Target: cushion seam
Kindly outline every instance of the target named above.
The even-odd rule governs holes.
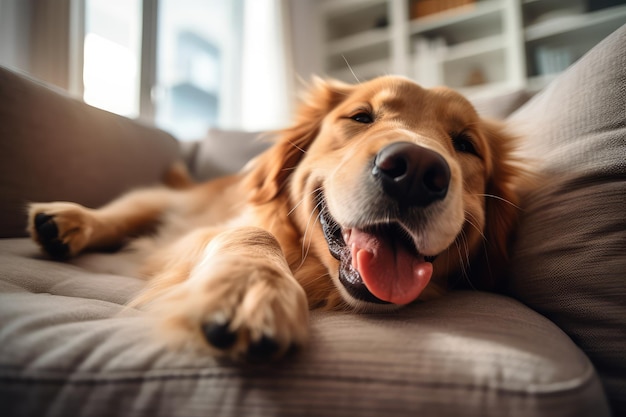
[[[229,373],[218,372],[214,373],[198,373],[197,371],[173,373],[154,375],[103,376],[98,374],[77,375],[12,375],[10,371],[4,375],[0,368],[0,384],[47,385],[63,386],[68,385],[83,385],[92,386],[114,384],[140,384],[158,382],[167,382],[181,380],[240,379],[273,380],[299,380],[322,381],[327,380],[354,384],[358,383],[362,384],[377,383],[382,385],[447,388],[452,389],[464,389],[474,391],[495,391],[512,395],[561,395],[565,392],[575,392],[583,389],[593,381],[593,368],[588,364],[583,375],[569,380],[555,382],[544,385],[540,384],[531,384],[524,387],[500,386],[481,382],[474,384],[447,382],[434,382],[411,381],[404,379],[383,378],[309,373],[290,374],[278,372],[268,376],[261,372]]]

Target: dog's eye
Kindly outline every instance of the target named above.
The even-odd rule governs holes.
[[[374,122],[372,115],[366,112],[360,112],[350,117],[350,119],[351,119],[357,122],[365,124],[370,124]]]
[[[467,153],[472,154],[478,156],[478,154],[472,141],[470,136],[465,133],[457,133],[455,134],[451,134],[453,145],[456,151],[463,153]]]

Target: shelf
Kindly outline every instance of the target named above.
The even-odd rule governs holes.
[[[363,9],[381,5],[386,7],[386,0],[325,0],[321,5],[321,12],[327,16],[325,17],[334,17],[347,14],[352,14]]]
[[[345,42],[349,44],[350,40],[358,39],[363,36],[367,39],[373,33],[380,31],[385,31],[389,26],[389,11],[385,1],[377,0],[379,1],[365,1],[362,5],[361,3],[353,10],[345,9],[343,14],[335,13],[326,17],[325,22],[325,27],[326,41],[330,43],[337,42]],[[347,8],[345,1],[337,3],[341,6]]]
[[[323,70],[329,75],[347,82],[355,82],[355,76],[361,81],[380,75],[393,73],[410,77],[424,84],[443,84],[457,89],[470,96],[496,95],[524,88],[535,92],[548,84],[556,75],[542,75],[543,72],[557,72],[569,62],[575,62],[595,45],[626,22],[626,4],[589,12],[588,6],[596,4],[590,0],[477,0],[473,3],[411,20],[408,14],[412,0],[317,0],[321,30],[324,35],[322,48]],[[463,87],[484,81],[484,85]],[[547,60],[552,55],[554,62]]]
[[[365,66],[375,62],[388,61],[390,57],[390,48],[388,43],[378,43],[365,46],[342,53],[327,56],[326,65],[326,71],[333,71],[347,69],[348,65],[355,67]]]
[[[585,0],[524,0],[522,3],[523,13],[526,18],[531,21],[538,19],[555,12],[562,12],[565,10],[569,12],[584,13],[585,11]]]
[[[535,41],[568,33],[573,31],[600,26],[614,22],[616,24],[616,28],[622,25],[626,20],[626,5],[621,5],[589,13],[571,16],[565,16],[553,19],[529,26],[525,30],[525,37],[527,42]]]
[[[503,35],[495,35],[488,37],[462,43],[457,45],[448,47],[444,55],[443,61],[448,62],[461,60],[488,53],[505,49],[505,43]]]
[[[337,69],[329,71],[328,75],[333,78],[353,84],[359,82],[379,76],[389,74],[389,61],[384,59],[370,62],[365,64],[346,66],[342,69]]]
[[[456,88],[457,91],[462,94],[466,97],[470,99],[475,99],[495,96],[499,96],[504,94],[513,92],[517,90],[517,88],[513,86],[508,82],[504,81],[500,82],[494,82],[482,85],[477,86]]]
[[[503,10],[502,2],[497,0],[490,0],[486,1],[480,1],[474,4],[465,5],[411,21],[410,26],[410,33],[413,35],[436,30],[448,26],[452,26],[466,21],[475,20],[477,25],[481,24],[481,20],[498,13]]]
[[[421,19],[411,22],[411,37],[444,38],[448,45],[461,44],[465,42],[501,34],[503,33],[503,14],[502,3],[498,1],[488,1],[484,2],[480,2],[474,5],[465,6]]]
[[[390,39],[389,29],[371,29],[366,31],[337,40],[328,43],[327,48],[327,55],[339,55],[354,50],[388,42]]]

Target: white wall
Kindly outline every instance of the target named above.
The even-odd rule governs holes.
[[[18,0],[0,0],[0,65],[16,70],[28,72],[30,68],[29,56],[30,50],[30,40],[29,36],[30,28],[30,1]]]
[[[321,35],[318,25],[316,2],[312,0],[291,0],[289,3],[290,9],[291,25],[290,29],[291,33],[291,42],[293,62],[296,75],[306,82],[310,81],[313,75],[322,75],[323,66],[322,68],[321,52],[319,48],[322,43],[319,38]]]

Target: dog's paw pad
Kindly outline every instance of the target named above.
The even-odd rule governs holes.
[[[57,239],[58,240],[54,240],[43,242],[42,244],[47,253],[54,258],[60,259],[64,259],[68,257],[70,251],[68,245],[64,243]]]
[[[246,359],[253,362],[261,362],[266,361],[274,357],[278,353],[280,349],[280,345],[273,339],[269,336],[263,335],[260,340],[252,342],[248,347],[246,354]]]
[[[53,218],[53,216],[43,213],[37,213],[34,218],[35,225],[38,229],[48,222]]]
[[[66,258],[69,254],[69,246],[59,239],[59,230],[53,216],[43,213],[37,213],[34,219],[35,227],[41,244],[47,253],[56,258]]]
[[[237,333],[232,331],[230,328],[230,322],[224,323],[207,323],[202,326],[202,331],[205,338],[208,343],[215,348],[222,350],[225,350],[231,348],[237,340]]]
[[[53,258],[65,259],[77,254],[85,248],[93,231],[93,222],[87,209],[75,203],[61,202],[53,202],[49,203],[34,203],[29,206],[28,230],[34,240]]]
[[[44,240],[50,240],[58,238],[58,228],[56,224],[53,219],[53,216],[43,213],[37,213],[34,220],[37,232],[40,238]]]

